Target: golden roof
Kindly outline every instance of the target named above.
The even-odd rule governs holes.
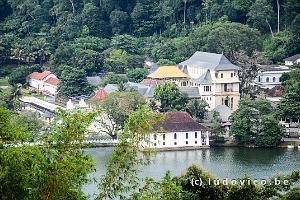
[[[168,78],[188,78],[188,75],[183,72],[176,66],[161,66],[154,72],[147,76],[149,78],[157,79]]]

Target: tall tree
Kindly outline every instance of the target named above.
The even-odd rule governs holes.
[[[205,100],[191,99],[193,100],[189,100],[186,106],[186,111],[192,116],[196,119],[201,121],[203,120],[205,116],[208,111],[209,110],[207,110],[209,106],[207,102]]]
[[[68,97],[71,97],[83,95],[89,95],[93,92],[93,88],[87,81],[85,72],[81,69],[75,69],[70,67],[66,67],[59,78],[60,78],[60,82],[59,89],[58,88],[59,93]]]
[[[250,10],[248,14],[247,13],[248,19],[248,23],[250,24],[255,28],[259,29],[261,32],[266,33],[268,28],[273,36],[273,31],[271,25],[271,21],[274,16],[273,8],[272,7],[267,0],[256,0],[254,4],[250,7]]]
[[[181,92],[178,87],[178,86],[173,83],[165,83],[161,85],[160,85],[155,89],[154,96],[155,99],[160,102],[160,110],[161,112],[174,111],[179,111],[184,110],[188,101],[188,97],[186,93]]]
[[[259,98],[255,100],[249,98],[245,98],[239,102],[239,107],[231,116],[232,124],[230,132],[235,138],[238,143],[243,144],[254,144],[260,146],[266,147],[277,146],[281,140],[283,136],[283,132],[280,126],[278,119],[276,119],[274,110],[268,100]]]

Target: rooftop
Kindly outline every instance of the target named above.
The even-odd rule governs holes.
[[[49,71],[45,71],[41,73],[38,72],[34,72],[28,75],[29,78],[37,80],[41,80],[45,78],[52,73]]]
[[[86,77],[89,84],[90,83],[91,85],[98,86],[99,85],[101,81],[101,77],[99,76],[95,76],[91,77]]]
[[[52,77],[51,77],[44,82],[47,83],[51,85],[58,86],[60,81],[59,80],[59,79]]]
[[[184,65],[198,67],[206,68],[212,70],[237,70],[238,68],[239,67],[235,65],[230,62],[223,54],[219,54],[213,53],[203,52],[197,51],[188,59],[187,60],[180,63],[179,64],[179,65],[184,66]]]
[[[291,61],[294,62],[299,59],[300,59],[300,54],[296,54],[296,55],[289,57],[283,60],[287,61]]]
[[[184,112],[168,112],[163,115],[165,115],[165,119],[161,122],[154,126],[154,129],[157,131],[168,132],[183,132],[198,131],[205,130],[203,131],[209,130],[209,128],[200,124],[193,119],[188,113]]]
[[[105,98],[107,96],[107,92],[102,88],[101,88],[97,90],[93,98],[93,99],[97,100],[101,100]]]
[[[210,70],[207,70],[206,73],[205,73],[198,78],[199,79],[194,79],[190,80],[191,82],[199,84],[212,84],[212,80]]]
[[[188,78],[188,75],[183,72],[176,66],[161,66],[154,72],[147,76],[149,78],[157,79],[172,78]]]
[[[289,71],[289,67],[285,66],[273,65],[259,65],[260,70],[265,72],[274,71]]]

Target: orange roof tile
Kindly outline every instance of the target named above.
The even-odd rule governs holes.
[[[52,85],[57,86],[58,86],[60,81],[59,80],[59,79],[52,77],[51,77],[44,82]]]
[[[93,99],[97,100],[101,100],[104,99],[107,95],[107,94],[103,88],[101,88],[97,90],[93,98]]]
[[[34,72],[28,75],[29,78],[37,80],[41,80],[45,78],[52,73],[49,71],[45,71],[41,73],[38,72]]]

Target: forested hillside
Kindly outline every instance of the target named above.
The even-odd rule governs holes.
[[[224,53],[232,62],[237,63],[245,56],[251,57],[255,54],[259,54],[273,63],[282,62],[282,59],[300,52],[300,0],[294,0],[142,0],[0,0],[0,60],[1,66],[14,64],[21,65],[30,65],[34,64],[45,65],[60,76],[63,70],[69,67],[83,69],[88,76],[104,71],[108,72],[125,73],[131,68],[141,67],[144,59],[150,59],[161,64],[172,64],[177,63],[190,56],[198,50],[220,53]]]

